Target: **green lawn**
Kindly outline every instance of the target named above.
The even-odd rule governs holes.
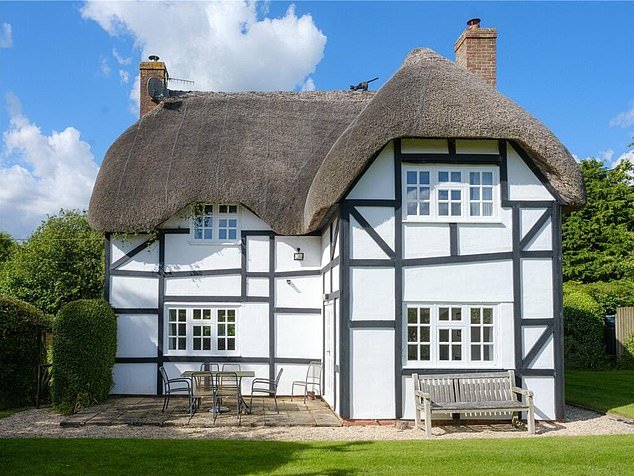
[[[137,475],[250,474],[322,474],[331,475],[357,473],[410,474],[605,474],[633,474],[634,435],[622,436],[452,440],[353,442],[279,442],[204,440],[62,439],[0,439],[0,474],[133,474]]]
[[[634,419],[634,370],[613,370],[611,371],[566,371],[565,382],[566,402],[576,404],[589,408],[616,413]]]

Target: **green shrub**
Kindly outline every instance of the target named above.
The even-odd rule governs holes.
[[[45,361],[46,353],[45,348],[40,338],[41,334],[51,329],[51,321],[49,317],[33,306],[13,297],[0,295],[0,409],[25,406],[33,404],[37,386],[37,369],[39,364]]]
[[[58,314],[54,325],[52,383],[52,395],[55,406],[64,413],[72,413],[92,404],[101,402],[106,399],[113,384],[112,369],[115,361],[116,347],[116,317],[110,305],[102,300],[79,300],[64,305]]]
[[[564,284],[564,292],[574,290],[585,292],[594,298],[601,307],[604,315],[611,315],[615,314],[618,307],[623,307],[634,306],[634,280],[628,279],[608,282],[598,282],[586,284],[582,284],[577,282],[568,282]]]
[[[604,337],[604,315],[601,307],[592,296],[582,291],[565,286],[563,303],[564,325],[564,351],[566,364],[569,368],[588,369],[599,368],[606,364]]]
[[[624,353],[621,357],[619,362],[619,366],[626,369],[634,369],[634,334],[626,339],[624,343]]]

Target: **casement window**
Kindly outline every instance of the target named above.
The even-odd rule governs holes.
[[[168,352],[182,353],[227,354],[235,353],[237,349],[237,309],[225,308],[195,307],[193,308],[171,307],[167,309],[168,318],[167,326],[167,346]]]
[[[426,221],[431,220],[452,222],[461,221],[487,221],[497,218],[499,205],[498,192],[498,176],[496,168],[481,166],[460,167],[452,166],[435,165],[431,166],[411,166],[405,168],[404,187],[404,201],[405,219],[412,221]]]
[[[228,204],[206,204],[201,206],[197,209],[192,221],[192,237],[194,241],[201,242],[236,242],[239,238],[239,210],[238,205]]]
[[[496,357],[495,341],[496,327],[495,306],[489,305],[416,305],[412,304],[407,306],[407,349],[406,353],[408,362],[421,365],[432,364],[450,367],[457,365],[467,365],[471,363],[482,366],[494,365]]]

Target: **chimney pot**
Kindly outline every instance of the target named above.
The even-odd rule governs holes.
[[[480,18],[474,18],[467,21],[468,29],[473,29],[480,28],[480,24],[481,20]]]
[[[154,62],[159,61],[160,58],[158,56],[154,55],[151,55],[147,58],[151,61]]]

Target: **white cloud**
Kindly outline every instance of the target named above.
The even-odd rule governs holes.
[[[312,91],[316,90],[316,86],[313,79],[310,77],[308,77],[301,87],[301,91]]]
[[[599,152],[598,157],[601,160],[607,163],[611,162],[614,155],[614,151],[611,149],[610,149],[603,151]]]
[[[623,162],[628,161],[633,164],[634,164],[634,150],[633,150],[626,152],[621,155],[616,159],[612,165],[612,168],[615,167]]]
[[[111,72],[111,68],[106,58],[102,57],[100,60],[100,69],[102,74],[106,77],[110,76]]]
[[[0,231],[7,231],[17,238],[27,237],[46,215],[57,212],[61,208],[87,208],[93,184],[99,168],[95,161],[89,144],[80,139],[80,131],[73,127],[67,127],[61,132],[53,131],[48,135],[44,134],[39,127],[22,114],[19,100],[10,92],[7,96],[9,118],[9,127],[3,133],[3,143],[0,155]]]
[[[634,125],[634,106],[628,110],[617,115],[617,116],[610,120],[610,126],[614,127],[616,126],[626,128]]]
[[[171,76],[195,81],[194,90],[234,91],[257,90],[286,90],[300,88],[308,83],[307,78],[313,72],[323,56],[326,38],[314,23],[310,15],[297,16],[292,4],[280,18],[258,18],[257,3],[248,1],[232,2],[160,2],[148,4],[144,2],[109,2],[87,1],[81,11],[83,17],[94,20],[111,36],[131,35],[144,58],[151,54],[159,55],[166,62]],[[266,15],[266,7],[258,13]]]
[[[12,28],[11,24],[4,22],[0,27],[0,48],[11,48],[13,44],[12,32]]]
[[[119,77],[121,82],[124,83],[128,83],[129,81],[129,74],[127,71],[123,70],[119,70]]]
[[[132,57],[124,57],[120,55],[116,48],[113,48],[112,53],[113,56],[119,65],[123,66],[130,65]]]

